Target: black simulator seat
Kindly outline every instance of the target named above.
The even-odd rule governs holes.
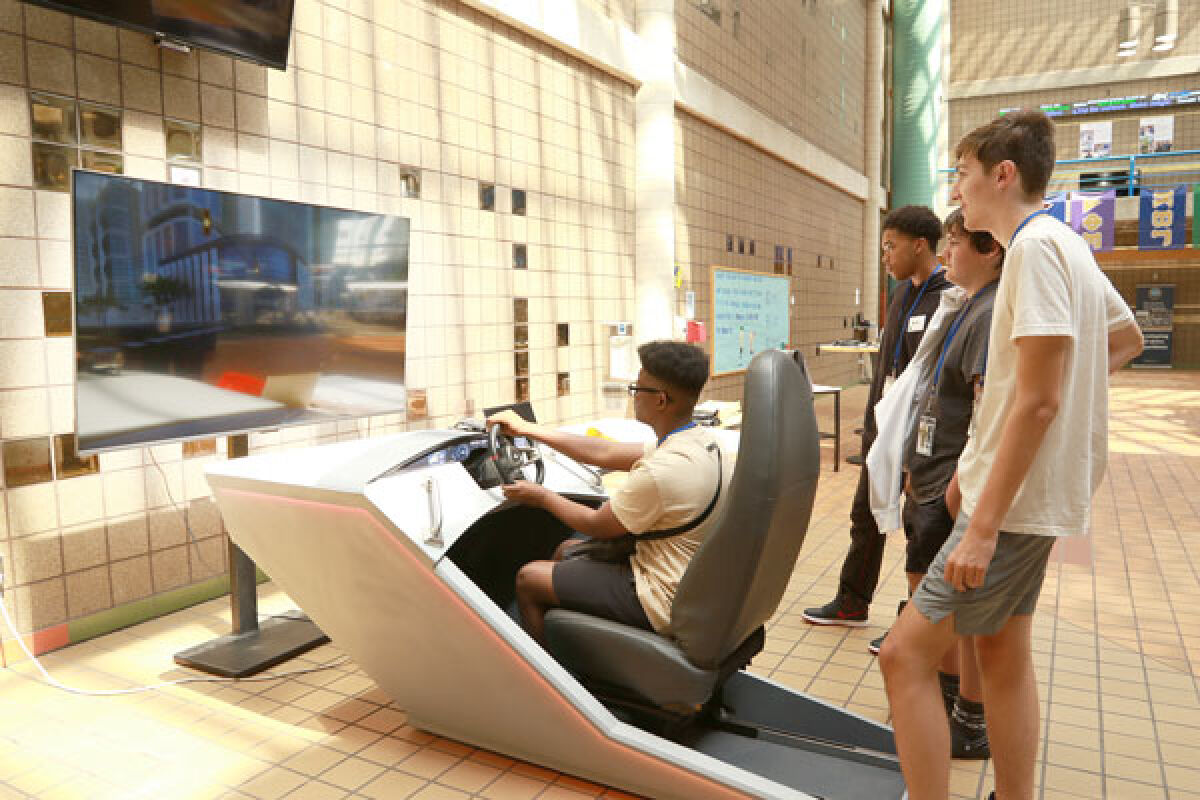
[[[670,638],[582,613],[555,608],[545,616],[546,648],[559,662],[602,697],[627,699],[675,715],[694,715],[718,696],[722,684],[764,647],[764,625],[779,607],[805,536],[817,488],[820,456],[810,381],[799,352],[771,350],[756,355],[746,371],[739,453],[722,514],[687,568],[672,605]]]

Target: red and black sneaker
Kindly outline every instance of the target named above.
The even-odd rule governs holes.
[[[802,615],[805,620],[812,624],[851,627],[864,627],[867,623],[867,612],[866,608],[856,609],[848,608],[839,597],[820,607],[814,607],[805,609]]]

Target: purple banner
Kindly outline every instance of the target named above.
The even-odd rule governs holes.
[[[1108,251],[1113,249],[1115,237],[1115,192],[1111,190],[1105,192],[1091,193],[1077,192],[1072,194],[1071,227],[1083,237],[1093,251]]]

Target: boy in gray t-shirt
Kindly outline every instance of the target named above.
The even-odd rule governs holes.
[[[907,542],[905,570],[910,594],[914,592],[953,529],[957,509],[948,508],[945,495],[967,440],[977,396],[982,389],[995,294],[1004,260],[1004,250],[987,231],[967,232],[961,211],[955,210],[945,220],[947,276],[962,297],[958,312],[935,335],[939,336],[925,369],[916,399],[917,419],[904,450],[906,492],[903,519]],[[982,688],[972,640],[966,637],[943,657],[938,676],[950,716],[952,758],[984,759],[990,755],[982,701]]]
[[[941,717],[936,664],[958,635],[974,635],[983,680],[990,744],[995,760],[996,794],[1003,800],[1032,800],[1040,726],[1037,686],[1032,653],[1032,617],[1055,536],[1086,533],[1090,496],[1103,474],[1106,455],[1107,375],[1141,352],[1142,337],[1130,311],[1097,266],[1084,240],[1044,212],[1044,193],[1055,162],[1054,125],[1043,112],[1021,111],[1001,117],[969,133],[956,148],[957,176],[952,197],[960,203],[968,229],[985,230],[1008,245],[1005,268],[996,292],[988,359],[988,376],[968,442],[946,495],[949,507],[962,506],[954,529],[889,636],[880,654],[901,764],[911,800],[944,800],[949,794],[949,732]]]

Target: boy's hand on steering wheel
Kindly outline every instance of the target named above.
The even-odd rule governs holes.
[[[511,436],[528,436],[532,434],[534,426],[509,408],[488,417],[486,421],[486,426],[500,425],[504,434]]]

